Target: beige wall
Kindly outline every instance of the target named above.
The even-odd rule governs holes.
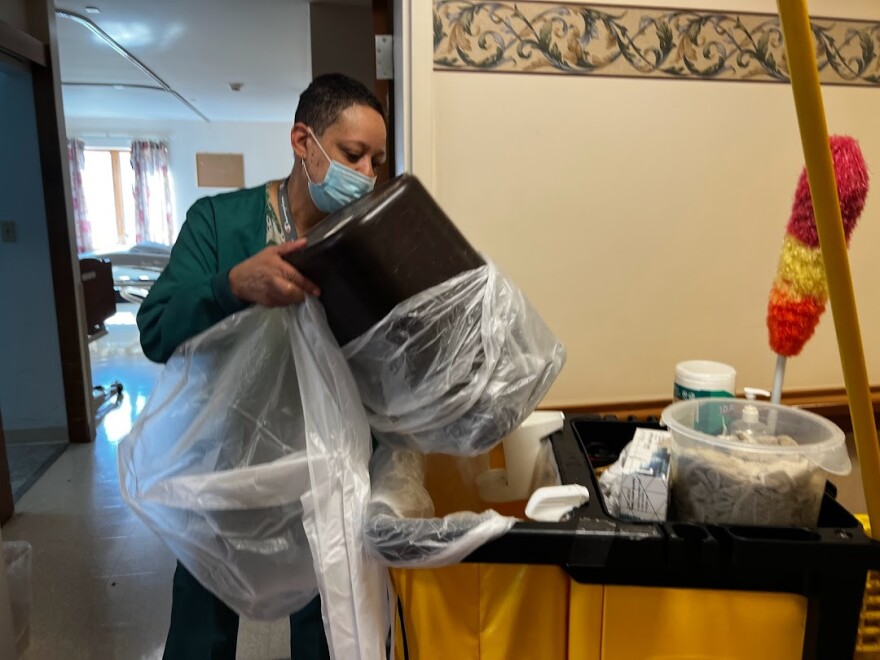
[[[698,358],[728,361],[739,370],[738,385],[770,387],[774,362],[767,340],[765,312],[796,181],[803,161],[790,89],[786,85],[430,71],[424,53],[431,51],[430,10],[412,8],[409,84],[409,167],[432,187],[442,205],[467,236],[518,283],[569,348],[569,362],[547,402],[556,405],[669,397],[676,361]],[[880,192],[872,194],[853,243],[851,258],[872,382],[880,382],[880,258]],[[880,90],[828,86],[825,96],[830,129],[859,138],[869,164],[880,170]],[[841,386],[843,381],[829,312],[801,357],[790,362],[787,389]],[[813,1],[813,14],[880,19],[880,5],[874,2]],[[740,11],[774,11],[775,2],[737,2]],[[676,4],[707,9],[730,9],[730,3],[703,0]]]
[[[313,76],[329,73],[344,73],[358,80],[373,90],[375,83],[375,45],[372,10],[371,6],[358,6],[339,4],[310,4],[310,15],[312,66]]]

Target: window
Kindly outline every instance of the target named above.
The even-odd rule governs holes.
[[[83,188],[91,231],[94,250],[104,250],[133,245],[135,241],[135,205],[133,189],[134,173],[130,163],[130,149],[107,149],[85,148],[85,165],[82,174]]]

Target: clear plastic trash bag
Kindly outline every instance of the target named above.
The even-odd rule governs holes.
[[[373,455],[370,465],[372,492],[366,515],[365,540],[368,552],[385,565],[397,567],[435,568],[459,563],[482,545],[507,533],[516,522],[517,518],[502,515],[491,509],[482,512],[462,511],[435,518],[434,501],[425,487],[426,471],[426,456],[408,449],[392,449],[382,445]],[[560,485],[560,477],[551,443],[544,439],[536,459],[532,480],[532,491],[542,487]],[[489,468],[487,456],[458,459],[458,472],[465,488],[470,487],[476,493],[473,482],[479,474]]]
[[[14,642],[21,649],[26,647],[29,634],[33,596],[33,585],[32,562],[33,550],[30,543],[23,541],[2,542],[2,552],[4,559],[7,582],[12,615]]]
[[[327,638],[336,658],[379,658],[384,647],[384,611],[374,605],[384,597],[383,573],[365,554],[362,543],[363,514],[370,494],[368,467],[371,445],[369,428],[352,376],[326,322],[320,303],[310,300],[296,308],[278,309],[254,308],[234,315],[183,345],[169,360],[130,435],[119,444],[119,470],[123,495],[132,508],[163,540],[197,580],[242,616],[271,620],[299,610],[320,591]]]
[[[374,435],[382,443],[395,448],[406,448],[425,453],[440,453],[471,456],[487,451],[522,423],[544,397],[564,364],[566,351],[525,298],[521,291],[491,264],[460,275],[419,294],[398,305],[385,319],[343,348],[361,394]]]
[[[372,496],[367,510],[365,538],[370,553],[388,566],[430,568],[458,563],[483,544],[506,533],[515,524],[516,518],[503,516],[493,510],[477,513],[466,511],[453,513],[441,518],[434,518],[434,504],[424,485],[426,457],[412,450],[377,447],[371,462]]]

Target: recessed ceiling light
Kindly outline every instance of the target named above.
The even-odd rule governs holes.
[[[100,10],[98,7],[94,6],[86,6],[84,11],[88,14],[100,14]]]
[[[231,91],[236,92],[240,92],[244,85],[244,83],[238,82],[231,82],[233,83],[228,83],[228,86]]]

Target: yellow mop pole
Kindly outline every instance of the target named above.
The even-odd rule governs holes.
[[[833,316],[866,499],[872,537],[880,541],[880,451],[863,348],[839,202],[820,85],[815,47],[805,0],[777,0],[787,53],[791,80],[821,249],[828,283]]]

